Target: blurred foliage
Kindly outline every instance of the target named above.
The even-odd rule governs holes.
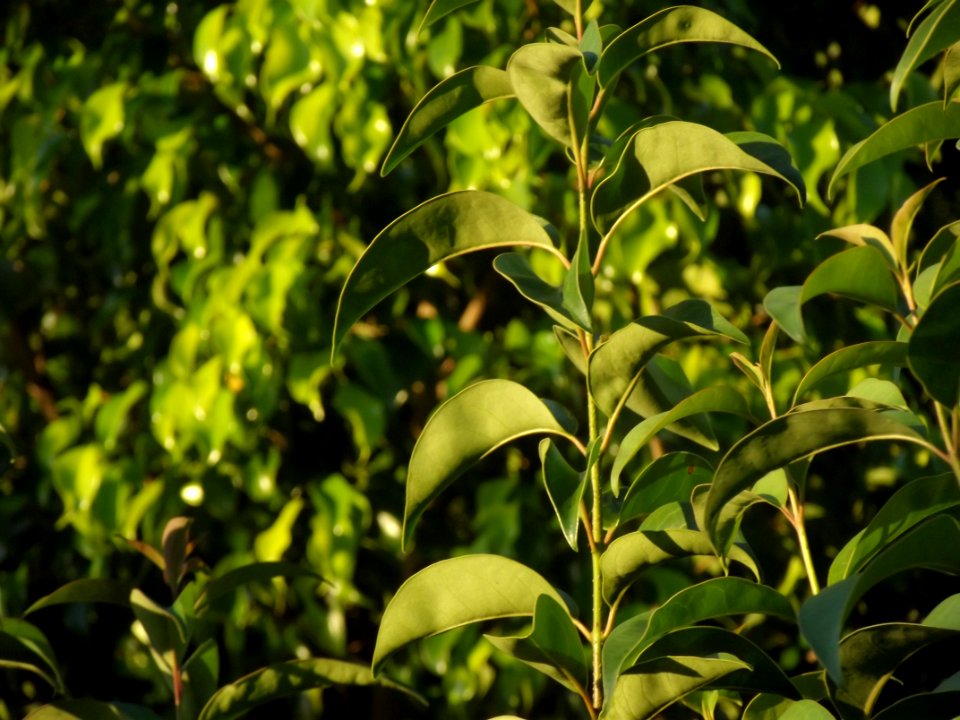
[[[33,601],[72,579],[105,578],[151,586],[151,567],[120,538],[158,543],[168,518],[189,514],[201,551],[214,572],[279,559],[307,565],[328,580],[320,586],[280,581],[236,594],[220,636],[222,682],[269,663],[318,655],[368,661],[384,601],[410,572],[456,548],[516,556],[575,587],[585,569],[564,564],[540,531],[551,520],[524,454],[513,451],[485,462],[487,480],[430,510],[411,556],[398,551],[405,461],[430,408],[477,378],[503,376],[580,397],[548,322],[515,306],[513,291],[482,262],[436,271],[397,294],[357,328],[331,366],[330,335],[336,295],[356,257],[385,223],[439,190],[488,188],[549,216],[563,234],[576,217],[557,167],[553,146],[515,107],[487,106],[458,120],[382,182],[378,165],[410,108],[439,78],[479,62],[503,66],[514,37],[532,38],[564,19],[552,2],[484,0],[416,35],[424,7],[404,0],[241,0],[224,4],[114,0],[98,3],[9,0],[0,13],[0,440],[11,460],[0,477],[0,616],[18,618]],[[598,312],[612,324],[694,294],[712,299],[741,329],[759,328],[765,291],[800,279],[830,243],[812,239],[827,228],[884,218],[918,185],[899,155],[855,174],[833,204],[824,189],[841,151],[889,116],[885,77],[902,47],[904,22],[915,9],[896,2],[784,4],[720,0],[706,3],[758,36],[784,63],[780,73],[765,58],[696,47],[643,59],[623,84],[647,114],[668,113],[727,131],[757,128],[786,144],[808,183],[810,202],[802,211],[754,175],[707,177],[711,210],[702,223],[674,199],[650,205],[625,228],[598,286]],[[564,715],[566,699],[545,692],[543,677],[509,661],[469,629],[432,639],[408,656],[397,679],[418,686],[433,703],[423,716],[456,718],[509,707],[526,714]],[[46,609],[34,619],[50,641],[71,696],[144,700],[163,712],[171,698],[126,616],[106,605]],[[813,541],[827,553],[845,540],[844,525],[870,516],[896,481],[901,461],[876,448],[856,503],[841,489],[825,487],[817,498],[830,522],[812,524]],[[277,705],[288,716],[396,717],[396,701],[375,691],[331,689]],[[811,354],[836,347],[839,338],[876,338],[878,317],[813,303]],[[8,666],[0,671],[0,718],[12,718],[54,697],[54,688],[37,676]],[[688,375],[699,388],[730,368],[721,348],[698,348],[682,358]],[[626,26],[668,3],[625,0],[594,3]],[[795,385],[806,359],[794,349],[779,372],[785,398]],[[922,223],[938,228],[958,190],[948,184]],[[667,598],[682,583],[665,570],[647,590],[650,604]],[[916,75],[905,90],[911,104],[936,96],[924,77]],[[783,664],[803,669],[803,649],[782,641]],[[772,523],[761,530],[789,543],[787,530]],[[545,261],[535,269],[547,277],[559,270]],[[795,568],[785,566],[783,584],[796,582]],[[777,541],[762,550],[782,558]],[[718,428],[729,441],[739,428]]]

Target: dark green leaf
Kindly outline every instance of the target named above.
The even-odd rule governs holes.
[[[186,631],[181,620],[171,612],[155,603],[136,587],[130,594],[130,603],[135,615],[142,625],[148,637],[152,649],[168,673],[172,673],[174,667],[179,664],[187,644]]]
[[[182,676],[184,691],[181,701],[181,710],[185,716],[196,717],[217,690],[219,686],[219,674],[220,664],[219,649],[215,639],[211,638],[201,644],[184,664],[182,670]]]
[[[430,565],[407,580],[398,590],[385,609],[381,622],[373,655],[373,672],[378,675],[385,660],[396,651],[415,641],[468,624],[506,617],[530,616],[534,614],[539,596],[546,594],[562,605],[561,597],[540,575],[520,563],[500,556],[479,554],[460,556]]]
[[[670,502],[688,502],[693,488],[697,485],[709,483],[713,475],[713,467],[704,459],[694,454],[685,452],[677,452],[664,455],[656,459],[647,466],[643,470],[631,484],[625,495],[619,514],[619,523],[623,524],[635,518],[645,515]]]
[[[442,404],[429,419],[415,445],[408,468],[403,533],[404,548],[410,541],[417,521],[427,506],[439,493],[476,462],[501,446],[523,436],[550,434],[565,437],[569,436],[546,405],[522,385],[507,380],[488,380],[471,385]]]
[[[453,12],[478,0],[433,0],[427,10],[418,30],[418,33],[427,27]]]
[[[205,613],[214,602],[220,598],[231,593],[240,587],[250,583],[267,581],[279,577],[295,578],[300,577],[310,577],[322,582],[323,578],[308,567],[294,563],[282,562],[254,562],[229,570],[222,575],[210,578],[197,598],[194,610],[199,616]]]
[[[410,113],[383,161],[381,176],[385,176],[432,135],[463,114],[485,103],[513,96],[513,89],[506,71],[486,66],[476,66],[462,70],[443,80],[426,93]]]
[[[930,292],[930,300],[941,290],[956,281],[960,280],[960,241],[956,241],[945,253],[941,262],[927,270],[932,270],[938,268],[935,280]],[[921,278],[919,276],[916,284],[920,283]],[[929,306],[929,298],[927,304]]]
[[[594,301],[594,279],[591,269],[588,238],[585,234],[578,244],[570,267],[565,276],[562,287],[562,304],[567,316],[573,320],[577,325],[588,332],[592,332],[592,319],[591,315]]]
[[[873,341],[849,346],[834,352],[821,359],[808,371],[799,384],[793,398],[793,404],[822,381],[835,374],[874,365],[890,365],[902,367],[906,364],[908,344],[894,341]]]
[[[956,720],[958,707],[960,707],[960,690],[928,693],[910,696],[899,701],[873,716],[871,720],[917,720],[921,718],[925,720]]]
[[[602,88],[609,85],[619,73],[633,62],[646,54],[674,44],[690,42],[713,42],[737,45],[763,53],[779,66],[775,57],[751,36],[721,16],[706,9],[689,6],[679,6],[657,12],[623,32],[610,43],[603,53],[597,70]]]
[[[56,605],[71,603],[105,603],[129,606],[130,586],[108,578],[84,578],[66,584],[35,602],[24,612],[24,617],[40,609]]]
[[[818,239],[826,236],[835,237],[855,246],[871,246],[881,251],[889,267],[893,270],[897,270],[897,254],[892,241],[885,231],[868,224],[855,224],[826,231],[817,236]]]
[[[578,546],[577,539],[580,517],[580,504],[586,487],[588,476],[587,472],[579,472],[571,467],[549,438],[540,442],[539,450],[542,467],[542,477],[551,503],[557,516],[566,539],[571,548],[576,551]]]
[[[890,90],[890,100],[891,108],[896,111],[899,95],[906,78],[921,64],[952,45],[960,34],[960,8],[955,7],[955,0],[945,0],[935,8],[914,30],[894,72]]]
[[[28,671],[40,676],[58,692],[63,692],[64,686],[53,650],[45,636],[39,628],[24,620],[9,618],[0,618],[0,667]]]
[[[125,703],[109,703],[91,699],[70,699],[57,701],[40,707],[28,714],[25,720],[158,720],[159,716],[146,708],[129,705]]]
[[[957,361],[960,353],[960,281],[938,292],[912,333],[909,343],[908,360],[911,370],[932,398],[949,408],[955,407],[960,401],[960,365]]]
[[[340,294],[333,336],[334,347],[338,344],[351,326],[386,296],[439,262],[464,253],[482,249],[510,246],[538,246],[553,250],[552,240],[539,220],[509,201],[487,192],[466,190],[443,195],[429,200],[403,215],[388,226],[372,241],[351,271]]]

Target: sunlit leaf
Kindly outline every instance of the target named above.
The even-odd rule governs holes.
[[[650,513],[669,502],[685,502],[689,501],[692,490],[697,485],[710,483],[715,469],[704,459],[691,453],[683,452],[675,452],[658,457],[644,469],[629,486],[620,509],[619,522],[623,524],[633,519]]]
[[[939,292],[933,299],[910,337],[908,353],[908,361],[911,369],[931,397],[950,408],[956,406],[960,400],[960,363],[956,362],[960,354],[960,314],[957,310],[960,302],[960,282],[956,282]]]
[[[891,408],[852,398],[833,398],[799,406],[789,413],[770,421],[738,441],[727,453],[719,465],[704,508],[704,525],[719,552],[724,552],[732,538],[736,525],[728,518],[721,524],[721,515],[725,505],[769,472],[812,454],[858,442],[878,440],[895,440],[923,444],[927,442],[912,429],[887,414]]]
[[[319,658],[281,663],[262,668],[220,688],[203,708],[198,720],[232,720],[246,715],[254,708],[269,701],[301,693],[307,690],[334,685],[372,686],[377,685],[403,692],[415,698],[419,697],[401,685],[386,678],[375,678],[368,666],[339,660]]]
[[[91,94],[84,104],[80,120],[80,139],[95,169],[100,169],[103,163],[102,150],[104,143],[120,134],[125,126],[124,96],[127,90],[127,84],[123,81],[104,86]]]
[[[571,95],[575,89],[576,72],[578,63],[582,67],[583,56],[577,48],[551,43],[534,43],[520,47],[511,57],[507,66],[510,81],[517,98],[537,124],[550,136],[568,146],[572,146],[574,138],[584,121],[583,117],[571,118]]]
[[[929,15],[915,28],[894,72],[890,90],[890,106],[896,112],[900,92],[907,77],[922,63],[951,46],[960,34],[960,8],[955,8],[956,0],[946,0],[933,9]]]
[[[579,472],[570,466],[550,439],[545,439],[540,442],[539,451],[542,467],[542,477],[551,503],[557,516],[566,539],[571,548],[576,552],[578,545],[577,540],[580,518],[580,504],[586,487],[588,476],[586,472]]]
[[[689,6],[679,6],[657,12],[623,32],[610,43],[602,54],[597,71],[601,86],[605,87],[611,83],[623,69],[646,54],[674,44],[690,42],[713,42],[737,45],[751,49],[767,56],[779,67],[778,61],[768,50],[751,36],[723,17],[706,9]]]
[[[891,341],[872,341],[842,348],[824,357],[813,365],[806,373],[798,386],[793,399],[793,405],[800,398],[827,378],[835,374],[873,365],[905,366],[907,356],[907,343]]]
[[[485,103],[499,99],[513,96],[514,92],[508,72],[488,66],[476,66],[462,70],[443,80],[426,93],[410,113],[385,158],[381,171],[382,176],[386,175],[430,137],[460,115]]]
[[[741,720],[835,720],[835,716],[818,703],[808,699],[800,700],[795,700],[771,694],[762,694],[753,699],[745,709]]]
[[[398,590],[385,609],[381,622],[373,655],[373,672],[378,675],[385,660],[396,651],[418,640],[468,624],[506,617],[533,616],[539,595],[547,595],[562,605],[562,599],[547,581],[534,571],[515,561],[500,556],[479,554],[459,556],[430,565],[407,580]]]
[[[939,178],[912,194],[897,211],[891,224],[891,238],[898,263],[903,268],[907,267],[908,248],[909,238],[913,223],[925,200],[937,185],[946,178]]]
[[[338,344],[351,326],[386,296],[437,263],[460,254],[476,250],[509,246],[537,246],[553,249],[552,240],[539,220],[509,201],[487,192],[469,190],[446,194],[429,200],[403,215],[385,228],[370,244],[354,266],[341,292],[333,336],[334,347]]]
[[[588,332],[592,332],[592,319],[591,315],[594,301],[594,279],[591,269],[588,238],[585,234],[579,242],[571,262],[571,266],[565,276],[561,289],[562,305],[568,316],[580,327]]]
[[[471,466],[494,450],[519,437],[546,434],[569,437],[546,405],[523,385],[505,380],[490,380],[474,384],[443,403],[429,419],[415,445],[407,473],[403,536],[404,547],[410,542],[416,523],[429,503],[445,488]]]
[[[827,236],[835,237],[855,246],[862,246],[866,245],[874,247],[881,251],[890,268],[895,270],[897,266],[897,254],[893,242],[885,231],[868,224],[855,224],[826,231],[817,236],[818,238]]]

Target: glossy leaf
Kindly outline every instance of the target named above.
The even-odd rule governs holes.
[[[694,414],[710,412],[723,412],[746,417],[750,415],[749,409],[741,394],[729,387],[718,386],[702,390],[681,401],[671,410],[648,418],[633,428],[622,440],[611,471],[611,484],[614,495],[619,495],[619,478],[624,468],[649,441],[659,432],[679,420]],[[717,449],[715,443],[710,449]]]
[[[539,451],[542,467],[542,477],[548,496],[560,523],[565,538],[572,549],[576,552],[578,545],[577,538],[580,519],[580,505],[586,487],[588,476],[587,472],[579,472],[570,466],[549,438],[540,442]]]
[[[735,524],[728,518],[721,524],[721,514],[725,505],[769,472],[815,453],[858,442],[878,440],[895,440],[925,444],[925,440],[912,429],[888,415],[890,408],[851,398],[834,398],[799,406],[789,413],[768,422],[739,441],[728,451],[719,465],[704,508],[704,526],[719,552],[724,553],[733,536]]]
[[[801,632],[834,682],[841,684],[843,679],[839,646],[841,630],[852,608],[866,592],[880,582],[897,573],[911,568],[925,568],[956,574],[960,573],[960,555],[955,551],[960,543],[960,524],[949,516],[939,515],[913,529],[888,546],[865,566],[860,574],[854,575],[824,589],[821,593],[810,598],[801,607],[798,619]]]
[[[668,632],[706,620],[733,615],[761,613],[793,621],[795,616],[789,600],[772,588],[735,577],[723,577],[705,581],[685,588],[654,610],[631,618],[616,627],[606,641],[603,651],[603,682],[605,693],[609,694],[618,675],[631,666],[646,648]]]
[[[372,686],[377,685],[401,691],[417,699],[419,697],[401,685],[386,678],[375,678],[368,666],[339,660],[319,658],[281,663],[262,668],[220,688],[203,708],[197,720],[232,720],[244,716],[254,708],[272,700],[298,694],[310,689],[336,685]]]
[[[890,90],[890,104],[892,109],[896,111],[901,90],[907,77],[922,63],[950,47],[960,34],[960,8],[956,8],[956,0],[946,0],[933,9],[927,17],[915,28],[894,72]]]
[[[398,590],[385,609],[381,622],[373,655],[373,672],[378,675],[385,660],[396,651],[415,641],[468,624],[506,617],[533,616],[540,595],[547,595],[562,604],[562,599],[543,577],[520,563],[500,556],[479,554],[460,556],[433,564],[408,579]]]
[[[651,566],[673,559],[687,557],[713,557],[714,553],[708,537],[700,531],[685,529],[671,529],[659,531],[639,531],[622,536],[613,541],[601,555],[602,595],[610,605]],[[734,547],[731,552],[731,558],[747,566],[759,578],[759,571],[753,559],[740,548]]]
[[[907,258],[909,238],[915,218],[927,197],[945,178],[939,178],[912,194],[897,211],[891,224],[891,239],[899,265],[904,269],[908,266]]]
[[[486,66],[474,66],[460,71],[442,80],[423,96],[407,118],[383,161],[381,176],[385,176],[432,135],[463,114],[485,103],[513,96],[513,90],[508,73],[497,68]]]
[[[547,675],[566,687],[574,691],[586,683],[588,668],[582,639],[565,607],[550,596],[542,595],[537,600],[532,630],[525,635],[514,637],[485,636],[494,646]]]
[[[955,247],[960,236],[960,221],[955,221],[942,226],[927,243],[922,252],[916,268],[918,275],[928,268],[938,263],[951,248]]]
[[[104,603],[128,606],[131,588],[127,584],[108,578],[83,578],[66,584],[49,594],[35,601],[23,614],[28,615],[38,610],[51,606],[72,603]]]
[[[498,255],[493,262],[494,269],[512,283],[521,295],[545,310],[552,319],[569,329],[574,329],[579,325],[571,316],[570,311],[564,306],[562,289],[546,282],[537,275],[524,255],[512,252]],[[579,342],[576,347],[579,353]]]
[[[630,407],[630,395],[643,368],[663,347],[677,340],[696,337],[722,337],[745,343],[745,336],[717,313],[706,302],[699,300],[688,300],[670,308],[661,315],[644,317],[617,331],[590,355],[588,376],[591,393],[600,409],[609,416],[624,406]]]
[[[591,315],[594,301],[594,279],[591,269],[591,263],[589,253],[589,242],[585,234],[578,244],[571,262],[571,266],[565,275],[561,291],[562,305],[568,316],[580,327],[588,332],[592,332],[592,319]]]
[[[471,385],[442,404],[429,419],[414,447],[407,472],[403,535],[404,548],[410,542],[417,521],[429,503],[446,487],[471,466],[494,450],[519,437],[546,434],[569,437],[546,405],[523,385],[505,380],[488,380]]]
[[[818,235],[818,239],[826,236],[835,237],[855,246],[871,246],[881,251],[890,268],[894,271],[897,267],[897,254],[893,242],[886,232],[871,225],[865,224],[855,224],[826,231]]]
[[[459,9],[477,1],[478,0],[433,0],[428,8],[419,28],[418,33],[427,27],[433,24],[444,17]]]
[[[938,402],[950,408],[960,403],[960,365],[956,362],[960,354],[960,314],[957,310],[960,302],[960,282],[956,282],[939,292],[931,302],[909,339],[908,361],[912,371],[929,395]]]
[[[958,241],[944,253],[942,261],[936,265],[928,269],[928,272],[937,268],[935,280],[930,291],[930,297],[925,305],[929,307],[929,300],[938,294],[941,290],[959,280],[960,280],[960,241]],[[915,285],[920,284],[923,274],[920,274]]]
[[[507,65],[507,71],[516,96],[535,122],[551,137],[570,147],[585,118],[571,118],[571,95],[574,91],[575,72],[578,64],[582,67],[583,57],[579,49],[552,43],[535,43],[521,46],[511,57]]]
[[[612,694],[608,697],[600,716],[601,720],[645,720],[652,718],[689,693],[713,683],[734,672],[751,669],[748,664],[735,658],[709,658],[682,656],[673,656],[642,662],[618,678]]]
[[[801,311],[803,304],[816,297],[830,293],[834,293],[880,307],[892,312],[896,311],[899,296],[896,282],[889,270],[881,251],[866,245],[847,249],[828,258],[814,269],[800,288],[794,286],[777,288],[769,293],[764,301],[764,307],[786,333],[799,344],[805,342],[806,338]]]
[[[827,378],[835,374],[873,365],[889,365],[901,367],[905,365],[907,357],[907,343],[893,341],[872,341],[842,348],[826,356],[813,365],[806,373],[798,386],[793,399],[793,404]]]
[[[828,197],[832,198],[836,182],[843,176],[892,153],[932,141],[943,140],[960,137],[960,103],[950,103],[945,109],[939,100],[906,111],[884,124],[868,137],[850,148],[841,159],[834,171],[828,187]]]
[[[232,569],[218,576],[211,577],[204,586],[197,598],[194,610],[199,616],[205,613],[213,603],[243,586],[251,583],[268,581],[278,577],[294,578],[303,577],[310,577],[322,582],[323,578],[318,573],[303,565],[285,562],[253,562]]]
[[[602,54],[597,71],[601,86],[606,87],[630,64],[646,54],[674,44],[693,42],[715,42],[742,46],[767,56],[779,67],[778,61],[768,50],[751,36],[723,17],[706,9],[689,6],[678,6],[655,13],[625,31],[611,41]]]
[[[429,200],[403,215],[389,225],[372,241],[352,269],[340,294],[333,336],[334,347],[338,344],[351,326],[386,296],[437,263],[458,255],[476,250],[509,246],[537,246],[553,249],[552,240],[539,220],[509,201],[487,192],[470,190],[446,194]]]

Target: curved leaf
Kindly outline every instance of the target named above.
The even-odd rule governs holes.
[[[771,694],[760,694],[748,704],[743,713],[742,720],[835,720],[835,716],[817,702],[807,699],[797,701]]]
[[[27,621],[13,618],[0,618],[0,668],[9,668],[31,672],[41,677],[58,692],[64,692],[64,686],[53,650],[42,631]]]
[[[793,402],[794,406],[798,399],[811,390],[828,377],[834,374],[873,365],[882,365],[905,366],[907,358],[907,343],[892,341],[872,341],[842,348],[824,357],[811,367],[803,377],[794,394]]]
[[[655,13],[625,31],[612,40],[602,54],[597,69],[597,74],[602,87],[609,85],[619,73],[633,62],[646,54],[671,45],[690,42],[712,42],[738,45],[758,52],[769,57],[779,68],[779,63],[769,51],[751,36],[723,17],[706,9],[690,6],[678,6]]]
[[[433,0],[428,8],[426,13],[418,29],[418,34],[425,28],[431,25],[446,16],[459,9],[477,1],[478,0]]]
[[[129,606],[130,586],[121,582],[106,578],[85,578],[67,583],[51,593],[36,601],[23,613],[24,617],[38,610],[55,605],[74,603],[105,603]]]
[[[871,720],[916,720],[921,717],[925,720],[955,720],[957,715],[957,709],[960,705],[960,690],[936,692],[915,695],[902,699],[880,712],[872,716]]]
[[[562,289],[546,282],[536,274],[525,256],[518,253],[510,252],[498,255],[493,262],[494,269],[511,283],[522,296],[544,309],[552,318],[562,326],[569,329],[575,329],[577,324],[570,315],[569,310],[564,306]],[[577,352],[580,352],[579,344],[576,340]]]
[[[939,515],[915,528],[890,545],[868,563],[860,574],[854,575],[826,588],[820,593],[807,600],[800,609],[798,619],[800,630],[835,683],[843,684],[843,677],[839,647],[841,630],[851,610],[862,596],[876,584],[901,571],[914,568],[926,568],[955,574],[960,572],[960,555],[955,551],[960,544],[960,525],[951,517]]]
[[[735,577],[722,577],[705,581],[683,589],[653,611],[636,616],[617,626],[607,639],[603,651],[603,682],[605,695],[609,695],[618,676],[634,662],[646,648],[668,632],[706,620],[725,616],[758,613],[776,616],[791,622],[795,619],[795,613],[788,599],[772,588]]]
[[[695,486],[709,483],[713,476],[714,468],[704,459],[694,454],[685,452],[676,452],[664,455],[656,459],[645,468],[631,484],[626,493],[619,512],[619,521],[621,525],[633,519],[650,513],[669,502],[688,502]]]
[[[764,307],[786,333],[799,344],[806,341],[801,311],[802,305],[814,298],[829,293],[833,293],[878,306],[892,312],[896,311],[899,298],[897,284],[881,251],[868,245],[847,249],[826,259],[813,270],[800,288],[794,286],[777,288],[769,293],[764,301]]]
[[[751,669],[748,664],[735,658],[726,659],[680,656],[653,659],[639,664],[618,678],[612,694],[608,697],[600,716],[600,720],[646,720],[653,717],[689,693],[709,685],[734,672]]]
[[[927,445],[926,441],[912,429],[888,414],[891,408],[852,398],[834,398],[799,406],[789,413],[768,422],[739,441],[728,451],[719,465],[704,507],[704,527],[722,555],[733,538],[735,523],[728,517],[721,523],[721,514],[725,505],[768,473],[812,454],[853,443],[876,440],[898,440]]]
[[[960,137],[960,104],[951,102],[945,109],[941,101],[934,101],[909,110],[887,122],[862,141],[853,146],[844,154],[833,173],[828,188],[828,197],[832,198],[836,182],[841,177],[867,164],[893,153],[932,141],[943,140]]]
[[[475,66],[460,71],[442,80],[422,97],[407,118],[383,161],[381,176],[385,176],[432,135],[463,114],[485,103],[513,96],[513,90],[508,73],[495,67]]]
[[[61,700],[39,707],[28,714],[24,720],[160,720],[158,716],[148,709],[140,706],[131,706],[125,703],[109,703],[86,698],[84,699],[69,699]]]
[[[855,224],[826,231],[817,236],[818,239],[825,236],[835,237],[855,246],[872,246],[881,251],[889,267],[895,271],[897,267],[897,254],[892,241],[885,231],[868,224]]]
[[[315,658],[281,663],[262,668],[220,688],[210,699],[201,712],[198,720],[233,720],[244,715],[257,706],[272,700],[300,693],[310,689],[334,685],[381,686],[401,691],[425,703],[421,698],[403,686],[386,678],[375,678],[368,666],[332,659]]]
[[[571,467],[549,439],[545,439],[540,442],[539,451],[542,467],[542,477],[551,503],[560,523],[561,528],[570,547],[576,552],[578,545],[577,538],[580,519],[580,504],[586,487],[588,476],[588,472],[579,472]]]
[[[915,192],[907,199],[897,211],[891,223],[891,239],[899,265],[904,268],[908,268],[907,253],[910,233],[916,216],[922,207],[923,203],[936,186],[947,178],[939,178]]]
[[[517,98],[537,124],[550,136],[567,146],[572,146],[574,135],[578,137],[586,121],[586,117],[571,117],[571,98],[575,90],[577,66],[583,69],[583,56],[579,49],[565,45],[552,43],[533,43],[521,47],[514,52],[507,64],[507,72]]]
[[[708,537],[700,531],[687,529],[669,529],[660,531],[639,531],[622,536],[613,541],[601,555],[602,595],[610,605],[651,566],[673,559],[685,557],[714,557],[713,549]],[[730,557],[745,565],[758,576],[759,572],[754,560],[741,549],[734,547]]]
[[[929,395],[938,402],[950,408],[955,407],[960,401],[960,363],[956,362],[960,353],[960,282],[956,282],[939,292],[932,301],[914,329],[909,341],[908,360],[911,369]]]
[[[183,622],[178,616],[154,602],[136,587],[130,594],[130,604],[136,617],[142,625],[148,637],[150,646],[155,653],[155,658],[164,663],[163,669],[168,673],[172,673],[174,668],[179,664],[187,645],[188,640]]]
[[[471,623],[500,618],[534,615],[539,595],[547,595],[562,605],[562,599],[547,581],[534,571],[515,561],[500,556],[479,554],[460,556],[430,565],[407,580],[398,590],[385,609],[377,637],[372,666],[374,674],[378,674],[385,660],[393,653],[412,642]]]
[[[655,435],[678,420],[694,414],[710,412],[723,412],[746,417],[750,415],[748,406],[740,393],[729,387],[719,386],[702,390],[681,401],[671,410],[648,418],[633,428],[622,440],[611,471],[611,484],[614,495],[619,495],[619,478],[624,468]],[[709,449],[717,449],[715,445]]]
[[[960,489],[952,472],[941,475],[914,480],[898,490],[881,508],[867,526],[844,546],[832,562],[828,577],[828,584],[832,585],[858,572],[880,551],[910,529],[929,517],[938,513],[960,505]]]
[[[416,523],[428,504],[444,489],[471,466],[497,448],[519,437],[538,434],[550,434],[569,437],[546,404],[523,386],[507,380],[488,380],[471,385],[442,404],[427,422],[414,447],[408,468],[402,541],[404,548],[409,543]]]
[[[960,35],[960,8],[956,8],[956,0],[946,0],[933,9],[931,13],[917,26],[900,58],[891,82],[890,95],[891,110],[896,111],[899,95],[907,77],[922,63],[950,47]]]
[[[218,599],[249,583],[265,581],[278,577],[296,578],[301,577],[312,577],[323,583],[322,576],[305,566],[294,563],[274,561],[276,562],[254,562],[230,570],[221,575],[210,578],[195,601],[194,610],[198,615],[202,614]]]
[[[509,246],[538,246],[553,250],[552,242],[541,221],[506,199],[483,191],[466,190],[442,195],[427,201],[403,215],[389,225],[371,242],[352,269],[340,294],[333,334],[334,349],[339,344],[349,327],[385,297],[438,262],[470,251]]]
[[[645,365],[665,346],[677,340],[694,337],[724,337],[740,342],[747,341],[744,335],[712,309],[708,303],[700,300],[688,300],[670,308],[661,315],[644,317],[614,333],[607,341],[596,348],[589,358],[588,371],[590,391],[599,408],[609,416],[624,406],[630,407],[630,396]]]

